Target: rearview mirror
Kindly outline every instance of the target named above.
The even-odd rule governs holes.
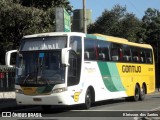
[[[69,48],[63,48],[61,54],[61,60],[62,64],[67,65],[65,66],[69,66],[69,51],[71,50],[70,46]]]
[[[19,51],[15,50],[11,50],[11,51],[6,52],[5,59],[5,64],[9,67],[13,67],[13,65],[11,65],[11,56],[13,53],[17,53]]]

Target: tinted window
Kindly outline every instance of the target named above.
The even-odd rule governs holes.
[[[153,63],[152,51],[148,49],[146,51],[146,62],[149,63]]]
[[[28,38],[22,39],[22,43],[20,49],[21,51],[25,51],[40,50],[46,50],[57,49],[61,49],[66,47],[67,41],[67,37],[65,36],[54,36],[50,37],[42,37]]]
[[[98,41],[98,51],[99,55],[98,53],[99,57],[98,56],[99,60],[105,61],[109,61],[110,59],[109,49],[110,43],[105,41]]]
[[[81,38],[82,37],[72,36],[70,40],[70,47],[73,48],[71,49],[75,51],[78,56],[81,56],[82,51],[82,47]]]
[[[87,60],[97,60],[98,58],[98,54],[97,41],[92,39],[85,39],[84,42],[85,51],[84,54],[84,59]]]
[[[107,41],[99,40],[89,39],[85,39],[84,44],[85,49],[84,54],[84,59],[87,60],[95,60],[104,61],[127,62],[144,63],[153,63],[152,52],[150,49],[146,49],[144,48],[131,46],[123,44],[116,43],[112,43]]]
[[[145,49],[141,49],[140,52],[140,62],[142,63],[146,63],[145,54]]]
[[[121,44],[113,43],[112,42],[111,53],[111,60],[114,61],[122,61],[122,45]]]
[[[123,45],[123,61],[126,62],[130,62],[131,60],[131,55],[130,46],[126,45]]]
[[[132,47],[132,61],[135,62],[140,62],[140,49],[137,47]]]

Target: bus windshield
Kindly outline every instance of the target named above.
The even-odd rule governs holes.
[[[61,63],[61,50],[48,50],[46,51],[31,51],[23,52],[23,51],[19,53],[18,57],[17,73],[16,84],[20,85],[29,86],[38,86],[48,84],[60,84],[65,82],[64,78],[65,74],[65,68]]]
[[[20,50],[21,51],[25,51],[40,50],[45,50],[60,49],[65,48],[67,43],[67,36],[49,36],[51,37],[47,36],[49,37],[40,37],[30,38],[26,38],[22,39]]]

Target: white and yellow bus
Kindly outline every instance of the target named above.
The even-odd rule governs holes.
[[[155,91],[155,69],[153,51],[152,47],[150,45],[133,43],[125,39],[97,34],[87,34],[72,32],[55,32],[51,33],[46,33],[24,36],[21,42],[20,47],[18,51],[16,69],[16,83],[15,87],[16,91],[16,98],[17,104],[26,105],[42,105],[43,108],[47,109],[52,105],[68,105],[83,104],[86,109],[90,108],[93,102],[111,99],[122,98],[122,97],[129,98],[135,101],[144,100],[146,94],[151,93]]]

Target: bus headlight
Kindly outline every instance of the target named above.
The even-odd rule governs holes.
[[[15,92],[18,93],[23,94],[23,91],[20,89],[16,89]]]
[[[53,90],[53,93],[58,93],[62,92],[67,91],[67,87],[63,87],[65,88],[58,88]]]

